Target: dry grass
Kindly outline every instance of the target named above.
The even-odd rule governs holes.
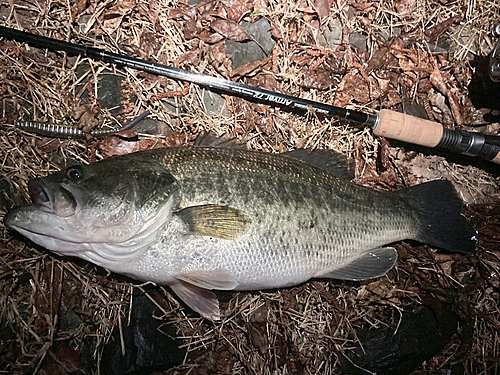
[[[396,270],[380,280],[350,285],[329,282],[313,282],[294,288],[272,292],[220,293],[225,319],[215,324],[203,320],[181,306],[164,288],[157,289],[155,317],[168,326],[173,325],[188,352],[184,365],[168,373],[193,373],[211,372],[238,374],[341,374],[340,353],[356,346],[356,328],[364,326],[379,328],[398,321],[401,311],[422,302],[422,297],[442,293],[454,304],[461,319],[460,332],[438,358],[423,365],[421,373],[450,368],[451,364],[462,363],[467,374],[497,374],[500,356],[499,247],[483,241],[476,256],[466,258],[407,248]],[[0,41],[0,126],[0,172],[10,206],[28,200],[27,180],[56,171],[70,158],[85,163],[102,158],[96,141],[63,140],[48,152],[47,139],[11,128],[17,119],[31,119],[61,123],[79,121],[75,113],[87,100],[96,105],[98,77],[108,73],[122,75],[129,98],[122,113],[101,109],[88,115],[97,126],[114,125],[147,110],[189,141],[203,131],[231,135],[248,144],[250,148],[278,153],[298,147],[329,148],[353,155],[364,164],[360,181],[386,189],[444,177],[454,181],[467,203],[494,203],[499,200],[498,178],[478,168],[451,163],[440,157],[422,156],[389,146],[390,167],[382,172],[375,159],[387,149],[368,130],[312,115],[300,116],[275,109],[267,109],[274,126],[269,133],[256,126],[249,128],[235,112],[228,117],[208,115],[204,110],[203,89],[191,84],[186,95],[166,100],[154,100],[158,94],[184,89],[183,84],[96,62],[43,51]],[[0,249],[0,334],[12,339],[0,343],[0,349],[5,355],[0,373],[44,373],[48,357],[55,357],[55,347],[65,341],[78,351],[87,346],[95,363],[84,371],[97,373],[102,350],[121,317],[127,317],[132,303],[132,288],[142,288],[137,283],[116,282],[114,276],[88,263],[55,258],[43,250],[29,246],[2,226]],[[147,57],[140,35],[152,31],[158,40],[150,59],[175,66],[183,54],[200,48],[200,64],[188,62],[181,66],[204,74],[223,77],[210,55],[210,46],[184,39],[183,22],[168,16],[178,3],[164,0],[153,2],[140,1],[121,21],[120,26],[110,34],[103,17],[116,2],[93,2],[96,12],[71,19],[70,14],[78,16],[75,2],[46,1],[42,3],[18,1],[3,2],[0,8],[0,24],[57,38],[92,42],[96,47],[129,55]],[[436,1],[432,0],[395,1],[374,1],[366,14],[353,13],[347,2],[339,1],[332,3],[330,17],[340,19],[346,32],[366,34],[369,51],[376,49],[380,35],[425,30],[455,15],[463,16],[463,22],[452,27],[451,37],[456,45],[443,64],[453,77],[453,67],[464,69],[470,80],[472,70],[467,61],[469,54],[486,54],[494,47],[488,31],[500,21],[498,2],[479,0]],[[266,17],[284,35],[276,44],[276,71],[266,70],[275,76],[283,92],[332,104],[342,75],[335,76],[335,84],[327,90],[303,89],[302,78],[305,67],[298,62],[298,57],[311,56],[309,64],[322,59],[327,52],[316,44],[306,9],[311,3],[305,1],[261,0],[254,2],[260,16]],[[417,98],[416,85],[409,88],[397,81],[397,91],[402,100]],[[375,98],[363,104],[350,102],[350,108],[375,112],[382,102]],[[78,324],[61,329],[61,319],[68,310],[77,311]],[[468,92],[460,80],[450,79],[451,88],[463,103]],[[342,52],[337,55],[347,65],[361,61],[359,55]],[[419,40],[412,49],[428,52],[427,44]],[[218,359],[214,368],[207,368],[207,355]],[[394,9],[397,4],[410,9],[406,16]],[[251,330],[266,339],[256,343]],[[436,285],[436,291],[422,290],[422,286]],[[471,276],[474,282],[463,283],[464,274]],[[458,266],[443,272],[449,261]],[[398,66],[389,68],[401,75]]]

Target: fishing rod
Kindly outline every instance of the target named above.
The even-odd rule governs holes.
[[[271,91],[227,80],[188,71],[181,69],[118,54],[99,49],[58,40],[0,26],[0,37],[26,43],[34,47],[56,51],[64,51],[71,55],[79,55],[104,62],[144,71],[153,74],[165,76],[172,79],[191,82],[215,91],[271,105],[284,107],[305,112],[311,109],[320,114],[353,121],[372,127],[374,135],[380,136],[431,148],[437,147],[460,153],[481,157],[500,165],[500,137],[490,136],[477,132],[445,129],[441,124],[394,111],[383,109],[377,114],[370,114],[338,107]]]

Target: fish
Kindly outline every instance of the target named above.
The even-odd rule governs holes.
[[[393,192],[375,191],[349,181],[346,161],[337,154],[311,153],[305,150],[276,154],[232,148],[197,146],[181,146],[143,151],[111,158],[87,165],[75,165],[46,177],[29,180],[28,187],[32,203],[13,208],[4,218],[4,224],[33,242],[57,254],[81,258],[112,271],[140,281],[169,286],[177,296],[201,316],[214,321],[221,318],[218,300],[213,290],[231,291],[285,288],[303,283],[313,278],[360,281],[384,276],[397,262],[397,251],[391,244],[404,240],[413,240],[446,250],[467,254],[475,251],[477,232],[461,213],[463,204],[451,182],[443,180],[432,181]]]

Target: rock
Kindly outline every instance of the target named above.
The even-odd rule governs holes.
[[[435,357],[450,342],[452,335],[456,333],[458,322],[456,315],[452,312],[450,306],[433,299],[434,310],[426,306],[417,306],[410,312],[403,312],[400,323],[396,319],[389,327],[376,330],[365,328],[356,330],[360,342],[355,349],[342,354],[341,363],[345,374],[352,375],[365,375],[370,372],[380,375],[401,375],[410,374],[425,361]]]
[[[180,364],[184,357],[184,350],[179,350],[177,342],[157,329],[163,323],[151,317],[155,306],[144,294],[134,288],[133,305],[129,326],[126,317],[122,320],[122,328],[125,350],[125,357],[121,353],[120,335],[118,326],[114,329],[112,340],[105,346],[101,363],[101,373],[105,375],[150,374],[155,370],[166,370]],[[173,326],[162,327],[163,332],[167,329]],[[175,332],[170,332],[170,336],[175,336]]]
[[[243,22],[242,26],[248,34],[252,36],[260,45],[260,46],[253,41],[243,42],[237,42],[229,40],[226,41],[227,53],[231,56],[232,68],[235,69],[247,63],[260,60],[271,54],[275,44],[274,40],[271,38],[270,25],[269,21],[264,18],[260,18],[259,20],[253,23]]]
[[[208,114],[212,116],[222,116],[228,118],[231,116],[226,106],[226,102],[224,98],[220,95],[216,93],[207,90],[203,90],[203,102],[205,107]]]
[[[339,19],[337,18],[333,20],[329,20],[329,22],[322,26],[320,33],[318,37],[318,42],[321,46],[329,48],[334,50],[341,44],[342,40],[342,25]]]
[[[352,33],[350,34],[349,35],[349,43],[353,46],[357,47],[364,51],[368,51],[367,44],[367,40],[366,36],[358,33]]]

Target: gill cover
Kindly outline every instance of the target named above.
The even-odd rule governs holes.
[[[147,228],[152,226],[151,220],[157,220],[160,210],[163,216],[168,215],[162,208],[170,201],[170,211],[173,204],[177,199],[177,184],[173,177],[157,159],[143,157],[138,154],[130,154],[83,166],[74,166],[44,178],[30,181],[29,189],[33,204],[15,208],[5,218],[6,225],[18,231],[35,242],[52,250],[63,253],[63,248],[53,249],[46,244],[63,241],[70,251],[71,245],[100,243],[107,244],[118,244],[132,241]],[[53,239],[49,242],[46,237]]]

